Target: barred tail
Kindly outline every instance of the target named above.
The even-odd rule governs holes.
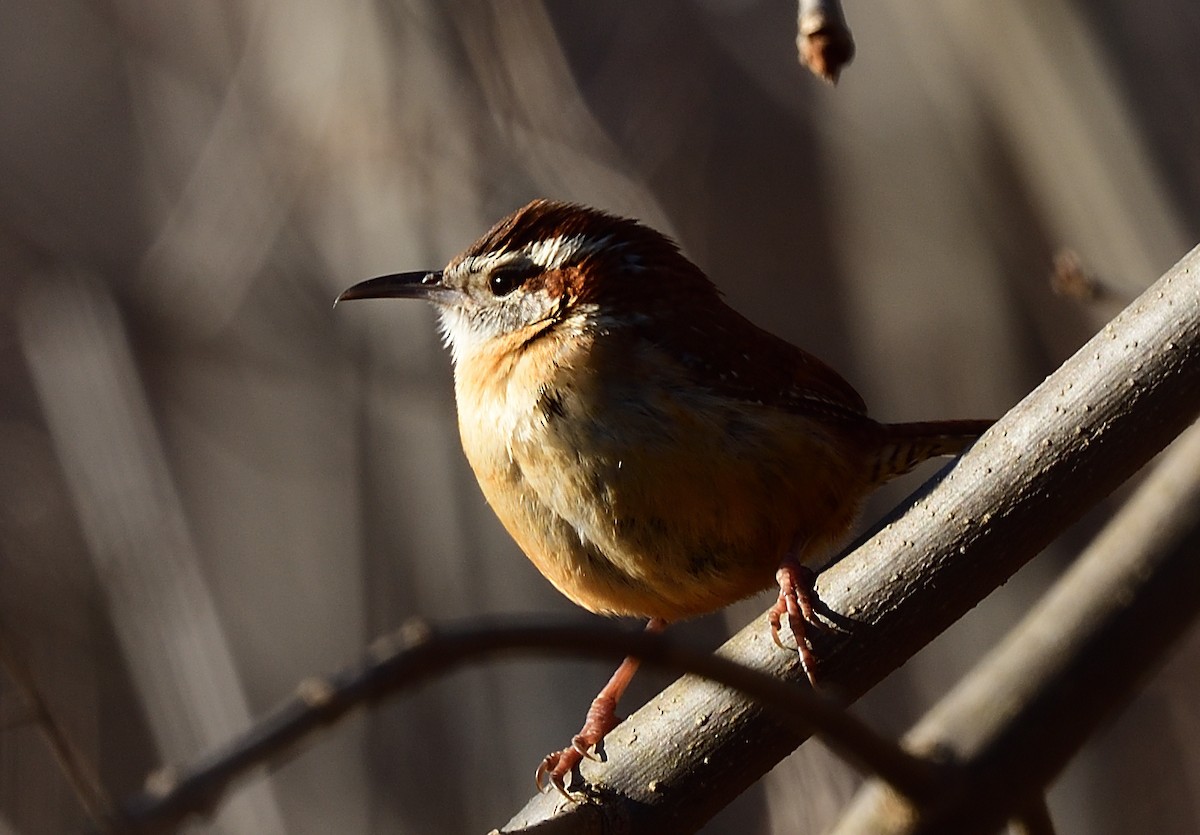
[[[934,457],[958,454],[976,440],[994,422],[989,420],[951,420],[883,425],[885,435],[873,471],[873,482],[880,484],[909,471],[921,462]]]

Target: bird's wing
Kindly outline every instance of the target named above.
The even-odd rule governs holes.
[[[866,404],[854,388],[821,360],[755,325],[729,308],[724,308],[716,315],[690,317],[686,325],[672,328],[646,328],[641,335],[677,360],[697,382],[723,395],[780,409],[854,423],[862,422],[866,415]]]

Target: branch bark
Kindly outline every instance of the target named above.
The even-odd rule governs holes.
[[[835,831],[839,835],[925,835],[992,831],[1008,816],[1015,796],[1042,791],[1101,722],[1126,702],[1196,618],[1200,595],[1200,423],[1194,424],[1179,440],[1139,490],[1045,598],[1003,642],[923,718],[905,739],[911,751],[953,765],[958,777],[939,794],[937,803],[923,808],[910,805],[877,779],[866,784]]]
[[[1193,420],[1200,409],[1200,250],[1198,246],[1006,415],[933,486],[920,492],[906,509],[885,520],[861,545],[818,577],[817,590],[825,616],[838,628],[815,637],[819,676],[826,689],[852,701],[900,665],[993,590],[1087,510],[1134,473]],[[504,832],[694,831],[803,741],[752,702],[714,685],[686,678],[674,683],[609,734],[607,762],[582,764],[582,775],[594,786],[598,803],[565,805],[556,797],[537,795],[504,827]],[[805,677],[792,653],[781,653],[771,642],[764,616],[729,641],[720,652],[747,665],[797,683]]]

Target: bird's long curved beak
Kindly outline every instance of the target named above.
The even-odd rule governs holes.
[[[347,300],[375,298],[411,298],[438,301],[443,295],[453,292],[443,282],[443,271],[415,271],[381,276],[357,283],[341,293],[335,300],[334,304]]]

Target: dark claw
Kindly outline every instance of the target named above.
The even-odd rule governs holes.
[[[780,638],[781,621],[778,613],[772,610],[769,615],[769,619],[771,630],[771,635],[774,643],[781,649],[787,651],[793,651],[793,648],[786,646]]]
[[[572,742],[572,749],[583,757],[595,762],[599,762],[602,760],[593,752],[596,746],[588,741],[583,735],[577,735]]]

